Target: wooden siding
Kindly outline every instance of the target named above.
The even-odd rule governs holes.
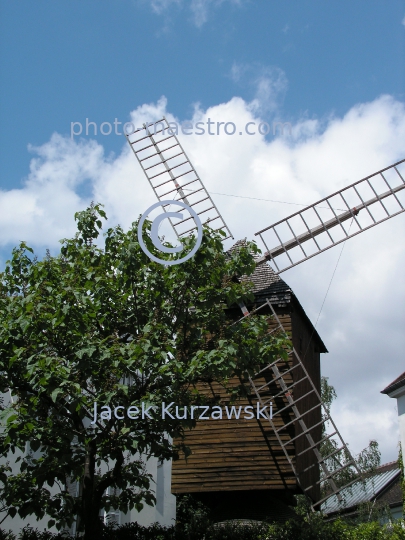
[[[187,461],[183,458],[172,463],[172,492],[176,494],[197,492],[272,489],[286,489],[296,490],[297,483],[287,459],[267,420],[227,419],[219,420],[199,420],[196,427],[186,434],[185,442],[192,452]],[[219,395],[223,406],[229,404],[229,396],[219,384],[213,384],[202,389],[209,395]],[[288,410],[275,418],[276,429],[293,419]],[[283,443],[295,436],[295,429],[293,424],[281,432]],[[281,322],[290,334],[293,327],[290,314],[280,315]],[[247,398],[238,400],[235,406],[256,405],[256,397],[250,394]],[[279,397],[273,405],[274,412],[287,404],[285,398]],[[272,383],[268,387],[269,396],[279,393],[279,387]],[[290,453],[291,458],[295,464],[295,445],[291,442]],[[255,380],[258,386],[270,381],[262,377]],[[235,385],[240,384],[238,379],[230,382]],[[290,375],[289,383],[294,382]]]
[[[172,463],[172,490],[173,494],[188,493],[199,493],[259,490],[290,490],[294,492],[300,492],[296,479],[271,427],[267,420],[225,419],[219,420],[200,420],[195,428],[186,434],[185,441],[192,453],[187,460],[182,458]],[[292,338],[293,343],[317,389],[320,393],[320,353],[310,327],[298,302],[278,314],[281,322]],[[306,436],[301,436],[286,447],[299,475],[302,488],[312,485],[316,485],[307,493],[315,500],[319,495],[319,471],[314,454],[311,450],[304,452],[309,446]],[[316,397],[313,393],[297,402],[297,406],[307,425],[312,426],[320,422],[321,418],[320,406],[307,414],[303,414],[316,405]],[[222,407],[229,404],[229,396],[221,386],[216,383],[204,387],[202,391],[220,398]],[[300,433],[300,428],[296,422],[280,432],[284,444]],[[288,409],[273,419],[277,430],[292,420],[292,416]],[[297,399],[311,390],[310,384],[305,381],[294,387],[294,397]],[[257,402],[256,397],[251,394],[246,398],[241,399],[233,405],[244,407]],[[304,373],[298,368],[291,372],[290,378],[285,381],[289,384],[302,378]],[[279,396],[273,403],[274,414],[286,405],[286,398]],[[322,429],[320,425],[311,430],[311,434],[315,441],[320,440]],[[281,389],[275,383],[271,383],[268,388],[269,397],[278,393]],[[255,380],[258,386],[270,381],[262,377]],[[240,381],[236,379],[230,382],[236,386]],[[312,465],[306,473],[301,472]],[[295,357],[292,362],[297,363]]]
[[[292,315],[293,345],[320,395],[320,352],[319,347],[313,339],[312,331],[304,321],[298,310],[294,310]],[[304,435],[295,440],[296,465],[300,478],[301,485],[305,487],[314,486],[307,494],[314,500],[320,500],[320,487],[318,483],[320,476],[319,468],[313,450],[308,450],[310,443]],[[298,399],[308,393],[310,394],[297,402],[297,407],[314,441],[319,442],[322,437],[322,425],[320,425],[322,413],[319,401],[308,380],[304,380],[294,388],[294,398]],[[304,372],[299,366],[294,372],[294,379],[298,380],[304,377]],[[296,435],[302,432],[297,422],[296,429]],[[303,471],[309,467],[312,467],[304,473]],[[310,426],[316,426],[312,430]]]

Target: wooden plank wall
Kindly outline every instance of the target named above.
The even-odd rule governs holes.
[[[318,392],[320,395],[320,350],[311,328],[304,321],[298,310],[294,310],[292,316],[293,344]],[[314,486],[307,494],[315,501],[320,499],[320,487],[318,482],[320,477],[319,467],[312,450],[306,451],[310,445],[306,437],[302,436],[295,440],[296,464],[297,470],[300,474],[301,485],[305,487]],[[300,413],[304,415],[303,420],[308,428],[317,424],[322,420],[321,406],[311,411],[319,402],[315,392],[311,394],[297,402],[297,407]],[[298,399],[308,393],[312,388],[309,381],[305,380],[294,388],[294,398]],[[315,442],[320,441],[322,437],[322,426],[318,425],[309,432]],[[304,377],[303,370],[298,367],[294,372],[294,377],[296,381]],[[297,422],[296,429],[296,434],[300,434],[301,430]],[[304,473],[300,472],[312,465],[311,469]]]
[[[259,421],[255,418],[251,420],[234,418],[230,421],[226,418],[221,420],[200,420],[195,428],[186,434],[185,442],[193,452],[186,460],[182,458],[172,463],[172,490],[173,494],[205,492],[268,489],[274,490],[287,489],[296,490],[297,483],[290,466],[267,420]],[[229,403],[229,396],[219,384],[205,385],[203,391],[210,395],[219,396],[223,406]],[[276,424],[277,428],[293,419],[288,411],[277,417]],[[250,404],[256,405],[256,397],[252,395],[238,401],[235,405],[243,407]],[[292,332],[292,322],[289,314],[279,316],[288,333]],[[294,424],[281,433],[284,442],[295,436]],[[283,408],[286,403],[285,398],[279,397],[273,405],[274,410]],[[279,387],[272,382],[268,390],[270,396],[278,393]],[[295,448],[292,442],[291,449],[291,458],[295,463]],[[256,381],[259,386],[266,380],[262,377]],[[231,384],[238,385],[240,380],[235,379]]]

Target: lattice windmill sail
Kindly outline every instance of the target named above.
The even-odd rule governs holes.
[[[330,195],[278,222],[255,233],[262,241],[267,251],[259,262],[270,261],[278,274],[330,248],[405,211],[405,160],[401,160]]]
[[[268,422],[303,492],[309,495],[313,502],[312,509],[319,509],[321,504],[332,495],[336,496],[338,502],[342,501],[340,492],[356,482],[362,473],[348,448],[331,416],[329,409],[322,400],[319,389],[314,383],[299,352],[293,346],[288,352],[288,362],[277,359],[264,367],[252,377],[249,376],[250,385],[256,398],[262,407],[281,399],[281,405],[272,416],[268,415]],[[287,334],[286,330],[269,299],[258,307],[251,313],[244,311],[244,317],[263,312],[268,314],[267,323],[271,333]],[[322,445],[328,441],[330,450],[325,456],[322,450]],[[288,420],[276,425],[281,415],[288,416]],[[295,424],[294,436],[288,436],[288,429]],[[326,433],[326,429],[318,429],[327,425],[332,429],[330,433]],[[319,479],[314,468],[319,466],[320,474]],[[305,459],[309,453],[313,454],[314,459]],[[347,479],[342,484],[342,477]]]
[[[189,457],[189,468],[178,465],[172,485],[173,493],[204,493],[214,498],[215,490],[255,490],[259,484],[262,490],[274,489],[281,484],[288,489],[292,486],[288,470],[293,474],[300,489],[310,496],[316,509],[331,493],[340,498],[340,492],[353,482],[360,472],[320,395],[320,377],[315,368],[316,356],[303,354],[293,334],[293,345],[288,355],[288,362],[278,359],[262,369],[250,379],[251,399],[255,399],[263,406],[271,400],[278,401],[279,406],[272,418],[268,417],[266,426],[260,424],[260,430],[254,430],[254,425],[246,421],[231,430],[226,423],[216,422],[216,430],[199,423],[187,441],[195,455]],[[404,211],[404,183],[403,160],[329,196],[257,233],[265,245],[266,253],[257,261],[256,274],[262,273],[263,266],[279,281],[278,274]],[[164,119],[147,125],[126,137],[159,201],[172,197],[194,207],[203,220],[226,232],[225,239],[233,236],[176,137],[170,130],[168,122]],[[260,312],[268,317],[269,332],[293,333],[294,321],[286,315],[283,302],[279,296],[270,294],[261,304],[252,306],[253,311],[249,312],[245,305],[240,306],[245,317]],[[266,469],[261,476],[245,455],[243,447],[237,462],[238,448],[246,444],[244,437],[254,445],[252,459]],[[188,234],[193,228],[189,221],[172,224],[178,237]],[[321,445],[327,441],[333,441],[329,455],[321,455]],[[328,435],[321,427],[326,425],[333,429]],[[270,270],[266,262],[270,261],[276,269]],[[350,480],[342,483],[344,475]],[[259,436],[266,443],[260,445]],[[321,484],[325,490],[321,495]],[[269,457],[266,463],[265,451]],[[279,483],[275,475],[281,478]]]
[[[229,229],[177,138],[170,127],[165,117],[153,123],[144,124],[142,128],[137,130],[126,137],[156,196],[159,201],[170,199],[182,201],[194,209],[203,223],[208,223],[215,230],[221,230],[225,232],[225,239],[233,237]],[[188,234],[196,228],[192,218],[187,218],[181,221],[171,223],[178,238]],[[167,204],[163,209],[167,212]]]

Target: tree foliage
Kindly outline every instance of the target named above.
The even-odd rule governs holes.
[[[341,469],[333,478],[338,487],[342,487],[355,479],[358,475],[356,468],[350,467],[344,467],[354,459],[358,470],[363,474],[369,474],[375,471],[380,464],[381,460],[381,455],[377,440],[371,440],[368,446],[361,451],[357,456],[352,456],[343,449],[339,450],[339,442],[332,438],[324,440],[320,448],[321,453],[324,457],[332,455],[326,462],[329,470],[335,471]],[[330,413],[331,406],[337,395],[334,387],[328,383],[327,377],[321,377],[321,397],[325,405],[324,422],[322,426],[323,431],[322,438],[325,438],[328,423],[327,418]],[[324,496],[329,492],[329,486],[326,481],[322,487]]]
[[[3,498],[11,515],[49,515],[58,528],[70,525],[77,514],[86,538],[98,537],[100,530],[99,510],[114,508],[125,511],[155,502],[151,477],[145,471],[145,459],[153,456],[162,460],[176,458],[186,447],[172,442],[196,424],[192,419],[177,420],[157,415],[135,419],[110,417],[91,424],[93,404],[110,407],[140,405],[161,407],[162,402],[184,406],[199,405],[204,401],[197,388],[197,382],[216,380],[225,384],[235,373],[243,379],[259,365],[285,355],[286,338],[266,336],[266,322],[261,316],[250,317],[233,326],[226,309],[239,300],[251,298],[251,284],[236,277],[253,273],[256,245],[249,243],[230,254],[224,252],[220,234],[205,227],[202,245],[193,258],[182,264],[167,266],[152,262],[140,248],[137,238],[137,222],[125,233],[120,226],[106,230],[104,247],[95,244],[106,216],[101,206],[97,205],[75,215],[78,230],[74,238],[63,240],[59,254],[39,260],[24,242],[15,250],[0,277],[0,392],[9,392],[13,400],[2,407],[3,430],[0,436],[0,454],[6,457],[16,453],[20,471],[16,474],[5,464],[0,471]],[[75,481],[81,486],[77,496],[69,488]],[[196,239],[189,237],[182,241],[189,249]],[[146,222],[145,235],[151,248],[149,226]]]

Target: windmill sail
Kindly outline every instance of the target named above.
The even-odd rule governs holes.
[[[257,263],[268,261],[274,266],[276,273],[280,273],[299,264],[312,257],[360,233],[405,211],[405,159],[394,164],[348,186],[330,195],[276,223],[259,231],[255,235],[260,237],[265,247],[266,251],[264,255]]]
[[[192,207],[200,218],[202,223],[208,224],[215,230],[221,230],[225,232],[225,239],[233,237],[222,216],[210,196],[195,169],[188,158],[174,132],[174,127],[170,128],[165,116],[162,119],[153,123],[144,124],[142,128],[135,131],[126,137],[158,200],[179,200]],[[188,234],[196,228],[194,221],[190,216],[180,221],[171,224],[178,238]],[[164,210],[168,211],[168,205],[163,205]]]
[[[283,408],[274,414],[279,418],[268,418],[271,432],[276,438],[276,443],[302,491],[310,496],[316,509],[332,493],[340,500],[340,491],[355,481],[361,474],[320,395],[319,378],[314,382],[296,350],[293,346],[288,352],[288,363],[279,359],[264,367],[249,380],[252,393],[263,407],[269,400],[280,400],[284,402]],[[398,167],[403,160],[328,197],[257,233],[268,250],[256,264],[271,260],[277,269],[277,274],[387,219],[404,211],[405,202],[401,202],[397,194],[405,187],[405,181]],[[225,239],[233,236],[165,118],[159,121],[147,124],[126,137],[159,201],[170,199],[182,201],[194,208],[203,222],[213,224],[214,228],[225,232]],[[245,318],[262,310],[267,314],[270,331],[287,333],[273,307],[273,300],[266,299],[265,303],[250,313],[244,304],[239,304]],[[172,224],[179,238],[196,228],[190,219]],[[178,462],[174,472],[181,480],[180,485],[183,490],[187,471]],[[210,476],[209,457],[204,453],[203,473]],[[194,483],[198,483],[202,491],[212,491],[207,483],[202,483],[193,474]],[[268,247],[268,233],[272,233],[277,241]],[[332,236],[330,229],[339,229],[341,236]],[[295,251],[300,250],[301,257],[294,262]],[[324,455],[325,441],[332,451]],[[326,434],[326,426],[332,426],[332,433]],[[311,243],[315,245],[311,251],[306,245]],[[312,403],[309,409],[304,409],[308,401]],[[284,241],[286,230],[290,236]],[[330,244],[325,244],[325,234]],[[269,448],[272,457],[274,452]]]
[[[331,416],[329,409],[322,400],[320,393],[310,376],[298,352],[292,347],[288,352],[288,362],[278,359],[265,366],[257,373],[249,378],[250,385],[257,399],[263,407],[282,398],[284,402],[282,408],[276,411],[268,421],[303,492],[309,495],[313,501],[312,508],[317,509],[332,493],[340,503],[342,499],[340,492],[361,478],[362,473],[350,452]],[[269,313],[268,322],[272,334],[287,333],[271,302],[267,298],[265,303],[250,313],[245,308],[244,317],[259,313],[263,309]],[[308,466],[297,469],[296,465],[299,458],[311,453],[313,458],[308,456]],[[290,419],[279,427],[277,425],[278,416],[287,414]],[[311,471],[315,467],[320,467],[320,478],[314,481]],[[288,431],[293,426],[295,434],[292,438],[288,436]],[[310,398],[311,408],[306,408],[304,404]],[[327,426],[331,429],[331,433],[326,433]],[[325,448],[330,449],[325,456]],[[317,410],[318,415],[310,414]],[[296,393],[298,386],[302,390]],[[320,499],[315,495],[321,493]],[[321,490],[315,489],[320,486]]]

